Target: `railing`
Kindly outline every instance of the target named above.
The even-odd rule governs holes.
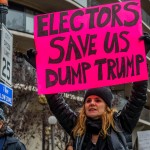
[[[145,24],[146,22],[147,26],[149,26],[150,29],[150,17],[142,8],[142,18]]]

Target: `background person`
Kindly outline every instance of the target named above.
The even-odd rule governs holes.
[[[70,141],[66,144],[66,146],[65,150],[73,150],[73,144],[72,140],[68,140]]]
[[[73,150],[73,146],[71,145],[66,145],[66,146],[65,150]]]
[[[21,142],[15,137],[13,137],[13,133],[14,134],[12,129],[8,127],[6,121],[3,110],[0,107],[0,150],[26,150],[25,145]]]

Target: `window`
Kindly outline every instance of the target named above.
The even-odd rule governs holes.
[[[8,14],[6,18],[6,26],[11,29],[22,31],[24,31],[25,27],[24,26],[24,13],[20,11],[9,9],[8,12]]]
[[[6,26],[10,29],[18,31],[25,32],[32,34],[33,34],[34,26],[33,28],[34,20],[34,15],[37,14],[42,13],[34,10],[32,10],[30,9],[21,5],[10,2],[9,1],[9,6],[8,13],[6,19]]]
[[[73,0],[75,1],[81,5],[85,7],[87,7],[87,0]]]
[[[33,28],[34,24],[33,26],[34,19],[33,21],[34,16],[33,11],[26,9],[26,32],[33,33]]]

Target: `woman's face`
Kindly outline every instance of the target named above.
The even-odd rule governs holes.
[[[85,112],[86,116],[92,118],[92,119],[96,119],[100,118],[103,113],[105,112],[106,108],[106,104],[103,99],[102,99],[98,96],[94,95],[90,95],[90,96],[86,98],[84,106],[85,106]]]

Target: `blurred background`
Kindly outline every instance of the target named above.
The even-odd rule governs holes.
[[[58,123],[54,124],[54,133],[55,137],[53,137],[52,130],[52,126],[48,119],[52,115],[47,104],[45,97],[42,95],[38,96],[36,89],[36,77],[35,70],[23,57],[15,52],[20,52],[25,54],[27,50],[31,48],[35,48],[34,44],[33,33],[33,19],[34,15],[53,12],[74,9],[116,2],[119,2],[116,0],[46,0],[42,1],[32,0],[8,0],[8,12],[6,16],[5,24],[8,29],[13,36],[13,67],[12,71],[13,93],[13,107],[1,103],[0,107],[4,109],[7,117],[7,121],[13,129],[15,133],[23,142],[27,147],[28,150],[49,150],[52,144],[51,139],[54,138],[55,145],[55,149],[62,150],[69,139],[69,136],[62,129]],[[111,87],[114,97],[113,105],[119,110],[123,107],[128,100],[131,90],[131,84],[124,84],[120,85]],[[137,125],[133,133],[133,146],[137,137],[137,132],[140,131],[150,130],[150,83],[147,91],[148,99],[146,104],[142,112],[141,116]],[[66,100],[70,105],[73,110],[77,111],[82,104],[83,99],[84,91],[79,91],[75,92],[65,93],[63,95]],[[147,32],[150,33],[150,0],[141,0],[142,8],[142,18],[143,32]],[[148,67],[149,69],[150,57],[150,53],[148,53],[147,58]]]

